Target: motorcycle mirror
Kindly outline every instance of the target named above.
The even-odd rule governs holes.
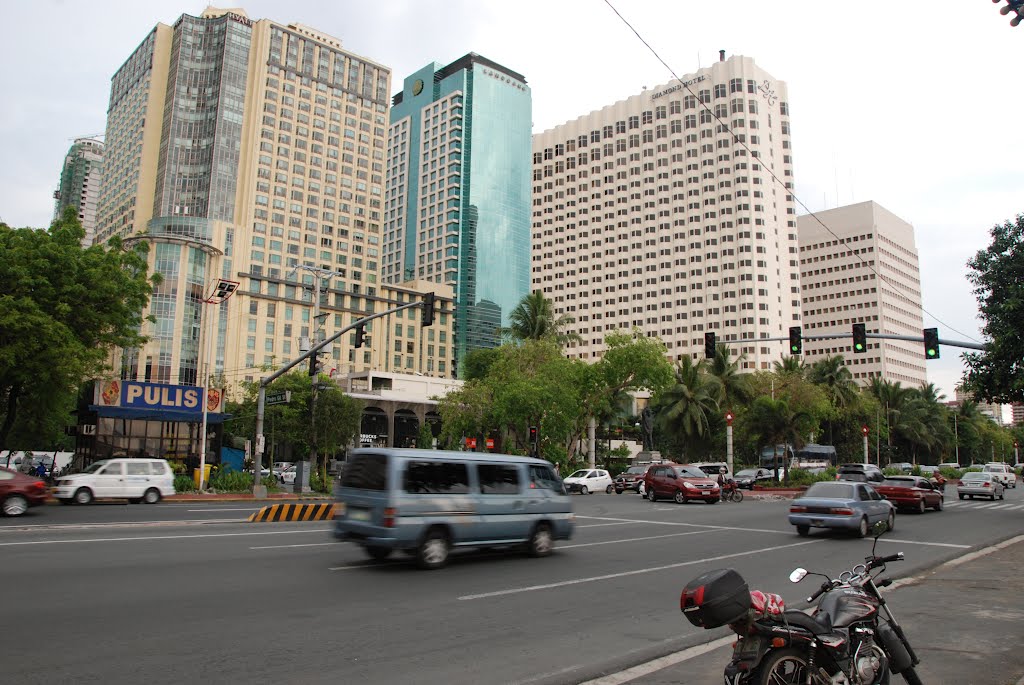
[[[797,568],[790,574],[789,578],[792,583],[797,583],[801,581],[808,573],[806,569],[801,568]]]
[[[875,539],[879,538],[883,534],[888,530],[888,526],[887,522],[883,521],[877,521],[872,527],[872,534]]]

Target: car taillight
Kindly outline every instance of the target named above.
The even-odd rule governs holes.
[[[988,482],[984,482],[983,485],[985,487],[991,487],[991,483]]]
[[[850,508],[840,507],[838,508],[830,508],[830,513],[838,515],[853,515],[854,511]]]
[[[394,528],[397,515],[397,510],[393,508],[384,508],[382,524],[385,528]]]
[[[45,482],[41,481],[37,481],[32,484],[32,486],[36,489],[41,490],[45,490],[47,486]]]
[[[800,505],[791,505],[790,509],[790,513],[807,513],[807,507]]]

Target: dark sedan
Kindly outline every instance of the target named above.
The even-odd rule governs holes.
[[[45,482],[35,477],[31,477],[5,468],[0,468],[0,511],[7,516],[19,516],[25,513],[29,507],[41,505],[45,503],[48,493]]]
[[[891,502],[898,508],[911,510],[922,514],[929,508],[939,511],[943,509],[944,499],[943,493],[934,488],[931,482],[927,478],[912,476],[887,476],[883,482],[875,486],[876,491]]]
[[[757,468],[755,469],[743,469],[735,474],[735,481],[739,487],[752,490],[757,485],[768,485],[776,483],[773,470],[765,468]]]

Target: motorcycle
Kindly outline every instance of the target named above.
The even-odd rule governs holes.
[[[731,568],[708,572],[688,583],[680,596],[680,609],[692,624],[708,629],[728,625],[739,637],[724,675],[725,685],[888,685],[891,674],[901,675],[909,685],[922,685],[914,667],[921,663],[879,589],[892,583],[891,579],[879,579],[887,564],[905,559],[902,552],[880,557],[875,554],[878,539],[887,528],[883,521],[873,527],[874,541],[871,556],[836,578],[798,568],[790,575],[791,582],[798,583],[809,575],[821,575],[826,579],[807,602],[822,598],[812,614],[786,609],[781,596],[756,590],[752,592],[739,574]]]

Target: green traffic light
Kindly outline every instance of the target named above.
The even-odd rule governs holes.
[[[936,350],[933,348],[927,349],[927,353],[929,357],[935,357],[936,355]]]
[[[857,350],[859,350],[863,349],[864,346],[861,344],[859,343],[855,346]]]

